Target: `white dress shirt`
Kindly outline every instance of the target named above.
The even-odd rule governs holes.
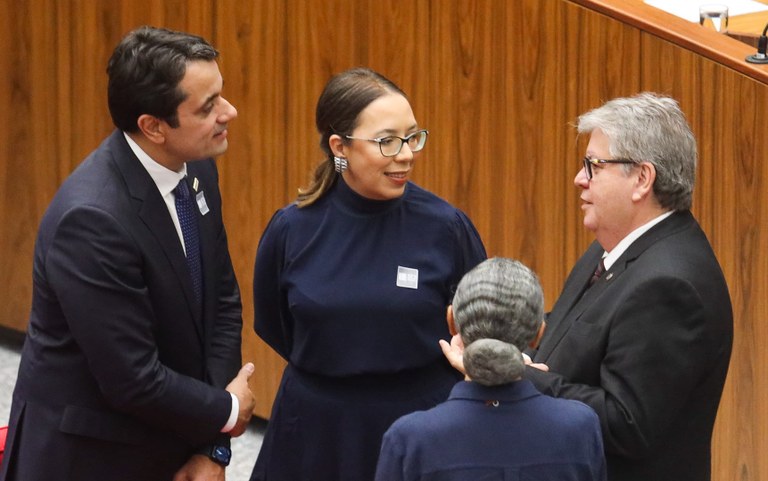
[[[141,148],[127,133],[123,132],[129,146],[153,180],[165,202],[166,206],[173,221],[182,247],[186,256],[186,250],[180,224],[176,210],[175,203],[175,196],[173,192],[180,180],[186,177],[187,172],[186,163],[179,172],[175,172],[163,166],[155,161],[145,152]],[[236,423],[239,410],[239,399],[231,392],[232,404],[230,415],[227,422],[221,430],[224,433],[231,431],[234,427]]]
[[[606,271],[610,269],[610,268],[621,255],[628,249],[631,244],[654,226],[673,214],[674,211],[668,211],[655,218],[643,225],[633,231],[620,241],[612,251],[607,253],[604,252],[603,259]]]

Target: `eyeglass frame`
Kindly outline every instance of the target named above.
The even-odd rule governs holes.
[[[600,164],[637,164],[638,162],[628,159],[594,159],[586,156],[582,159],[583,163],[583,168],[587,177],[588,182],[592,180],[593,176],[592,166],[596,166]]]
[[[420,129],[410,134],[403,138],[395,135],[391,135],[375,138],[362,138],[345,135],[344,137],[351,140],[360,140],[378,143],[381,155],[387,157],[396,157],[401,152],[403,145],[415,136],[424,133],[425,135],[425,139],[423,145],[417,150],[410,149],[413,152],[420,152],[426,144],[429,133],[428,129]],[[383,153],[382,142],[387,139],[397,139],[401,142],[399,147],[395,153],[388,155]]]

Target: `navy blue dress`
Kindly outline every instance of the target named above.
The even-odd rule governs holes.
[[[475,481],[480,480],[605,481],[606,467],[599,419],[591,408],[580,402],[549,397],[539,393],[530,381],[522,380],[511,384],[489,387],[466,381],[457,383],[447,401],[427,411],[412,413],[396,421],[384,436],[375,481]]]
[[[384,201],[369,200],[354,193],[340,177],[333,189],[311,206],[300,208],[292,204],[276,212],[261,238],[256,259],[254,281],[255,329],[258,335],[288,361],[251,480],[361,481],[373,478],[382,435],[394,420],[407,413],[428,408],[445,400],[459,375],[445,362],[437,341],[449,338],[445,317],[452,293],[463,274],[487,257],[476,229],[463,212],[411,182],[400,198]]]

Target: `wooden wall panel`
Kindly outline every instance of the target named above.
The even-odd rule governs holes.
[[[564,73],[568,84],[561,96],[547,90],[542,99],[544,105],[561,103],[565,105],[564,116],[549,127],[545,125],[553,119],[544,119],[542,129],[551,131],[553,140],[559,148],[547,162],[558,166],[542,180],[549,185],[558,182],[557,186],[564,194],[542,205],[541,216],[548,219],[556,212],[560,213],[564,231],[550,240],[546,249],[537,251],[546,269],[552,269],[551,275],[542,278],[548,307],[553,304],[571,267],[593,239],[592,235],[583,228],[580,195],[581,191],[573,183],[585,153],[588,137],[577,138],[575,126],[579,115],[611,98],[633,94],[639,90],[639,65],[635,56],[625,53],[638,51],[640,44],[640,33],[615,22],[608,22],[602,17],[567,2],[560,2],[560,23],[551,27],[565,32],[564,38],[557,42],[555,48],[562,53],[562,62],[568,66]],[[550,36],[554,33],[549,30],[546,34]]]
[[[5,287],[2,291],[3,324],[22,330],[26,324],[31,294],[31,273],[30,260],[38,220],[47,203],[48,193],[58,185],[56,158],[43,149],[56,150],[56,118],[55,111],[57,94],[55,72],[55,16],[50,14],[56,5],[50,1],[41,14],[35,16],[35,22],[29,22],[31,13],[26,4],[18,5],[17,16],[2,16],[2,45],[10,46],[2,56],[1,87],[0,147],[2,154],[2,167],[0,171],[0,195],[2,199],[0,210],[0,270]],[[46,158],[47,163],[38,162],[39,158]]]
[[[194,31],[210,36],[212,29],[211,0],[169,1],[148,4],[132,1],[108,2],[36,0],[16,2],[4,10],[13,14],[3,15],[0,42],[6,47],[0,61],[0,99],[2,107],[0,137],[0,186],[3,200],[0,209],[0,271],[5,285],[0,300],[4,307],[0,321],[2,325],[22,330],[26,327],[31,297],[31,257],[38,223],[49,201],[62,181],[87,154],[113,129],[106,104],[106,62],[114,46],[127,31],[146,23]]]
[[[286,111],[289,100],[300,93],[292,90],[287,83],[289,62],[286,55],[287,2],[274,2],[260,7],[250,0],[217,2],[216,9],[216,37],[212,40],[222,53],[220,64],[224,80],[224,95],[238,110],[238,116],[229,126],[229,148],[227,154],[218,162],[230,251],[242,293],[244,322],[243,335],[243,359],[256,362],[257,371],[251,383],[256,399],[256,415],[268,418],[284,365],[282,359],[256,337],[253,331],[253,304],[252,281],[254,256],[261,233],[274,212],[295,197],[297,183],[288,181],[291,164],[307,164],[307,157],[296,155],[296,148],[306,143],[311,133],[306,125],[297,126]]]
[[[714,435],[713,479],[731,479],[754,480],[768,479],[768,466],[760,459],[768,444],[768,413],[765,408],[768,391],[768,364],[762,342],[768,338],[768,329],[763,321],[768,311],[766,303],[768,260],[765,249],[768,244],[766,209],[767,149],[760,140],[768,135],[768,126],[762,119],[760,107],[768,102],[768,90],[765,85],[720,66],[689,51],[680,49],[651,35],[644,35],[642,47],[642,89],[662,91],[678,99],[689,118],[699,144],[699,160],[693,211],[706,231],[727,278],[734,308],[735,332],[733,356]],[[658,65],[676,65],[673,76]]]
[[[60,182],[112,129],[106,105],[106,60],[124,33],[144,23],[194,32],[210,39],[222,53],[220,64],[225,81],[224,94],[239,110],[230,128],[230,149],[219,161],[231,253],[244,298],[244,359],[256,361],[257,416],[268,417],[284,362],[252,334],[253,308],[252,288],[253,260],[260,235],[274,211],[292,200],[322,156],[314,126],[314,105],[330,75],[352,66],[367,65],[395,80],[408,94],[418,121],[431,130],[429,145],[416,162],[415,181],[465,210],[477,225],[490,254],[517,257],[539,272],[548,307],[553,303],[570,268],[593,237],[583,229],[577,189],[573,184],[587,140],[577,138],[572,124],[579,114],[611,98],[650,89],[678,98],[699,140],[700,154],[694,211],[710,238],[727,276],[736,314],[735,350],[715,434],[713,456],[714,480],[768,481],[768,461],[760,454],[768,448],[767,326],[768,240],[766,209],[766,131],[759,107],[768,101],[768,84],[762,76],[754,80],[696,52],[641,29],[632,15],[613,19],[582,6],[587,0],[492,0],[377,2],[370,0],[234,0],[86,1],[22,0],[13,4],[13,15],[0,17],[0,41],[11,46],[0,58],[0,184],[0,269],[7,288],[0,291],[0,325],[25,328],[31,293],[31,255],[37,223]],[[608,12],[608,0],[600,0],[600,12]]]

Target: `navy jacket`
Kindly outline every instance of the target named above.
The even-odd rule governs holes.
[[[210,210],[199,218],[204,291],[202,306],[196,304],[182,246],[166,205],[153,181],[129,147],[122,132],[116,131],[73,172],[56,194],[41,223],[35,247],[32,309],[11,411],[8,442],[0,480],[44,481],[54,479],[167,481],[199,447],[215,440],[231,411],[231,396],[223,389],[240,367],[241,305],[222,220],[217,170],[212,160],[187,163],[189,180],[198,178],[198,192],[202,191]]]
[[[597,481],[606,479],[605,464],[599,422],[594,412],[582,403],[542,395],[527,381],[522,380],[511,384],[489,387],[466,381],[457,383],[447,401],[429,410],[409,414],[396,421],[384,436],[375,481],[515,481],[520,480]]]

